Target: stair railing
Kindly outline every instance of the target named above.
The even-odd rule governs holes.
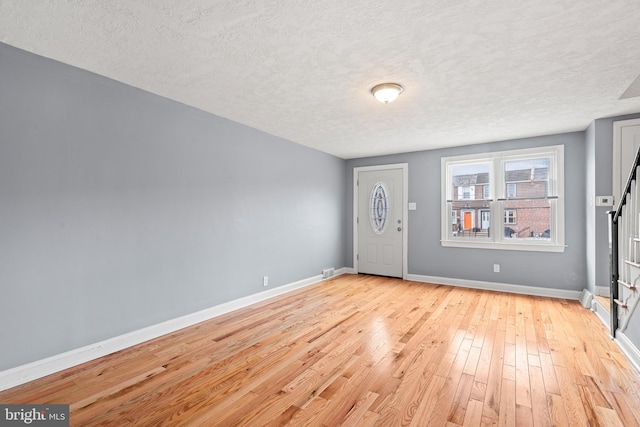
[[[640,175],[640,148],[639,148],[624,189],[620,197],[620,202],[617,209],[609,212],[610,254],[610,321],[611,337],[615,338],[617,330],[624,331],[632,314],[640,300],[637,290],[640,278],[640,186],[637,179]]]

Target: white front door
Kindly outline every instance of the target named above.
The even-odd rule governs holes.
[[[481,211],[481,229],[485,230],[489,228],[490,226],[490,211],[483,211],[485,210]]]
[[[619,206],[621,195],[625,188],[637,151],[640,146],[640,119],[618,121],[613,123],[614,129],[613,152],[613,191],[614,201],[616,208]]]
[[[365,170],[357,172],[357,198],[358,202],[357,219],[357,271],[362,273],[403,278],[403,257],[404,213],[404,186],[403,168],[391,168],[393,169]]]

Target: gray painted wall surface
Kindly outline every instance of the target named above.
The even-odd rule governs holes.
[[[592,124],[594,128],[594,161],[595,196],[601,196],[612,195],[613,169],[613,122],[615,121],[639,118],[640,114],[636,114],[594,120]],[[595,243],[595,286],[609,287],[609,264],[608,221],[606,212],[612,208],[609,207],[594,207]]]
[[[323,268],[344,266],[345,161],[90,73],[0,44],[0,293],[0,371],[265,290],[261,278],[268,274],[271,288],[321,274]]]
[[[0,341],[9,351],[0,352],[0,371],[264,290],[261,276],[269,275],[271,288],[319,274],[322,268],[352,266],[352,179],[354,166],[407,162],[409,166],[409,201],[416,202],[419,209],[409,212],[409,273],[574,290],[608,285],[608,241],[605,209],[588,205],[590,196],[611,194],[612,121],[636,117],[640,114],[596,120],[586,131],[447,149],[352,160],[342,160],[107,79],[0,44],[0,293]],[[563,254],[451,248],[440,247],[440,157],[557,144],[565,144],[566,232],[567,251]],[[638,348],[640,344],[640,313],[625,332]],[[502,273],[492,273],[492,264],[501,263]]]
[[[453,148],[350,160],[347,161],[347,209],[350,214],[353,208],[352,204],[353,167],[397,163],[409,163],[409,202],[417,202],[417,210],[409,211],[408,236],[408,273],[415,274],[460,279],[485,281],[579,291],[586,287],[587,280],[585,222],[585,132],[563,134]],[[441,157],[561,144],[565,146],[565,242],[568,246],[564,253],[550,253],[442,247],[440,243]],[[353,244],[351,218],[346,223],[348,242],[346,252],[348,265],[353,267],[352,252]],[[501,273],[493,273],[493,263],[501,264]]]

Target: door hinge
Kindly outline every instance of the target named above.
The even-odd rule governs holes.
[[[359,254],[356,255],[356,260],[360,261],[359,260]]]
[[[356,218],[356,223],[359,224],[359,217]]]

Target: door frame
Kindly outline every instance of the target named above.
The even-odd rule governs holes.
[[[476,225],[476,219],[477,211],[476,209],[466,208],[461,208],[460,210],[461,214],[463,227],[462,229],[471,231]],[[466,214],[469,214],[471,221],[471,227],[467,229],[467,228],[464,227],[465,223],[465,218]]]
[[[401,169],[403,185],[402,196],[402,279],[405,280],[408,274],[408,210],[408,163],[391,164],[370,166],[356,167],[353,168],[353,216],[352,220],[353,236],[353,270],[356,275],[359,271],[358,254],[359,243],[358,238],[358,216],[359,194],[358,177],[360,172],[383,170]]]
[[[480,214],[480,227],[478,227],[482,230],[486,230],[490,228],[491,226],[491,218],[490,213],[491,211],[487,209],[481,209],[479,210]],[[489,216],[489,221],[485,222],[483,222],[483,216],[486,212]],[[488,224],[488,226],[486,228],[482,226],[486,224]]]
[[[613,180],[612,191],[614,198],[614,204],[612,209],[617,209],[620,201],[620,195],[623,190],[626,183],[620,182],[620,170],[622,166],[620,157],[622,150],[622,129],[623,127],[640,125],[640,119],[629,119],[625,120],[613,121],[613,165],[612,178]]]

